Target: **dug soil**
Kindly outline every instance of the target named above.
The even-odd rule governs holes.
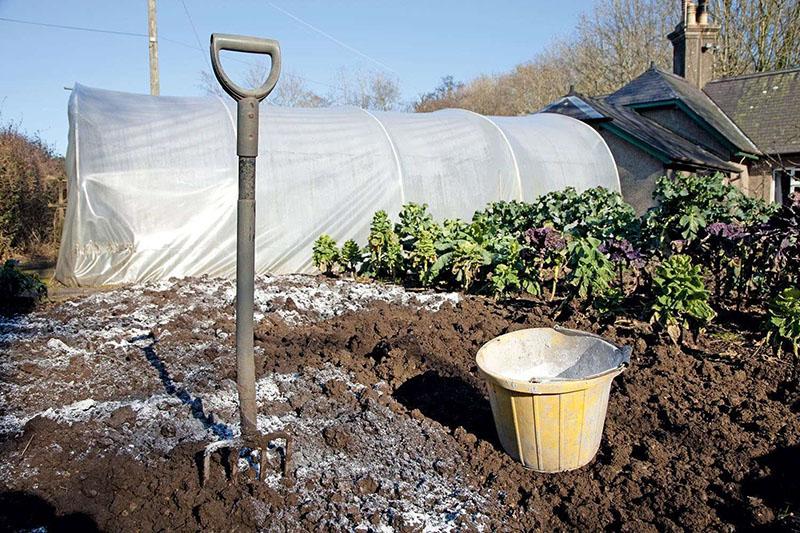
[[[497,439],[487,395],[473,359],[479,347],[496,336],[519,328],[554,325],[555,305],[523,301],[495,302],[484,298],[406,292],[397,288],[295,276],[259,279],[256,352],[261,430],[287,430],[293,437],[292,484],[279,473],[282,442],[277,442],[261,482],[242,458],[243,474],[231,482],[225,454],[213,454],[209,481],[202,487],[198,468],[205,444],[237,434],[232,289],[228,282],[184,280],[84,296],[0,323],[0,491],[0,529],[145,531],[168,530],[372,531],[475,530],[577,530],[652,531],[754,529],[800,531],[800,403],[791,378],[795,362],[758,346],[757,319],[738,315],[735,326],[715,326],[684,349],[656,336],[645,323],[625,317],[601,326],[576,311],[558,313],[558,324],[599,333],[634,350],[630,368],[614,380],[601,448],[592,463],[575,471],[553,475],[527,471],[503,452]]]

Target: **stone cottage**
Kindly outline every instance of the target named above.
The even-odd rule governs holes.
[[[566,114],[592,125],[605,139],[614,156],[618,167],[623,195],[641,212],[652,204],[651,196],[657,177],[675,172],[706,174],[721,172],[749,195],[773,202],[786,202],[790,192],[800,189],[800,68],[712,80],[714,55],[718,50],[719,27],[709,21],[706,1],[685,0],[683,21],[667,36],[673,44],[673,73],[652,66],[639,76],[610,95],[595,98],[572,91],[546,107],[541,111]]]

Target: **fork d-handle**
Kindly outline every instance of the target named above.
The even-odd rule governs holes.
[[[281,56],[279,43],[275,40],[244,36],[221,34],[212,34],[210,46],[212,67],[215,75],[222,87],[237,103],[237,155],[241,157],[258,157],[258,120],[259,102],[268,96],[275,86],[280,75],[281,63]],[[264,83],[259,87],[251,89],[246,89],[237,85],[227,76],[222,67],[219,56],[221,50],[262,54],[269,55],[271,59],[270,71]]]
[[[259,104],[274,88],[280,73],[280,49],[277,41],[243,36],[211,34],[211,60],[215,76],[226,92],[237,101],[237,154],[239,158],[239,174],[237,214],[236,320],[237,385],[238,389],[242,439],[246,442],[256,443],[258,438],[253,341],[254,337],[253,314],[254,307],[255,209],[255,175],[258,146]],[[221,50],[267,54],[271,57],[271,70],[264,84],[254,89],[244,89],[232,82],[222,69],[218,56]]]

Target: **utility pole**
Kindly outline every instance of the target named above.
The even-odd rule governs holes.
[[[148,0],[148,24],[149,46],[150,87],[150,94],[156,96],[160,94],[159,83],[158,54],[157,26],[156,21],[156,0]]]

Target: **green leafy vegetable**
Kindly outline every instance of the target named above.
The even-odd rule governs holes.
[[[326,234],[322,234],[315,242],[312,249],[312,260],[315,267],[325,274],[332,275],[339,258],[339,253],[336,242],[333,238]]]

